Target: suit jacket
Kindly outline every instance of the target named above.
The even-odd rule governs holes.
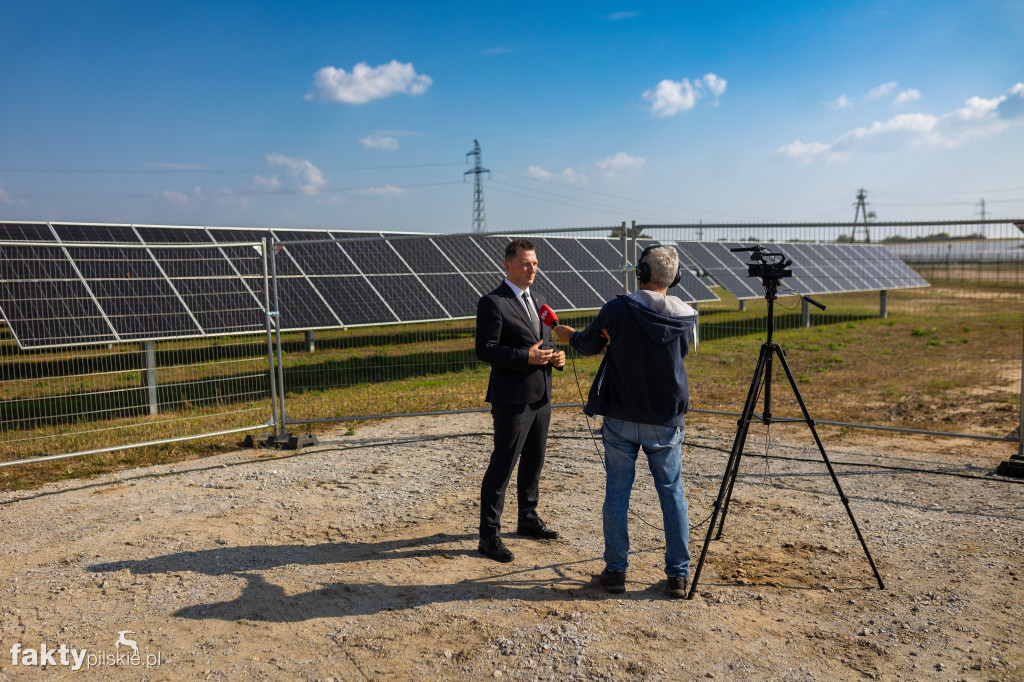
[[[529,365],[529,348],[541,340],[545,341],[541,348],[551,348],[550,329],[542,323],[540,337],[536,334],[522,302],[503,281],[498,288],[482,297],[478,303],[476,323],[476,356],[492,366],[485,400],[492,404],[528,404],[551,398],[552,386],[551,364]],[[531,298],[538,307],[543,304],[543,299],[531,290]]]

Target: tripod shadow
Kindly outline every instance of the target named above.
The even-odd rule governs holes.
[[[136,575],[169,574],[187,571],[212,576],[230,575],[245,580],[245,586],[235,599],[184,607],[173,613],[176,617],[190,619],[248,620],[272,622],[293,622],[350,615],[366,615],[436,603],[471,601],[481,599],[515,599],[537,601],[564,601],[602,598],[596,591],[583,589],[594,582],[569,575],[564,569],[570,565],[595,561],[597,557],[495,573],[491,562],[481,563],[478,577],[449,582],[416,583],[416,576],[407,582],[402,582],[410,564],[420,570],[419,575],[443,580],[444,572],[417,560],[434,557],[453,559],[465,556],[479,557],[476,550],[460,547],[464,543],[476,540],[476,535],[442,533],[426,537],[370,543],[323,543],[316,545],[259,545],[219,548],[194,552],[182,552],[144,559],[93,564],[88,570],[99,573],[127,570]],[[370,561],[385,562],[375,573],[389,574],[388,563],[396,561],[405,564],[392,582],[337,581],[307,592],[287,594],[284,588],[267,580],[259,571],[292,565],[309,566],[336,566]]]

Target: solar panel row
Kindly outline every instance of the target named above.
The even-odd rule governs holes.
[[[437,235],[430,236],[320,231],[44,223],[0,223],[0,280],[0,309],[19,344],[24,348],[259,332],[264,329],[263,261],[254,244],[272,236],[278,243],[273,264],[277,280],[278,307],[283,330],[302,330],[473,317],[479,297],[500,285],[506,236]],[[551,237],[534,240],[541,268],[535,287],[558,311],[594,309],[622,291],[622,252],[612,239]],[[700,280],[688,273],[674,293],[693,303],[718,299]],[[196,246],[191,249],[163,248],[173,244]]]
[[[808,295],[847,292],[902,289],[929,286],[927,282],[884,246],[844,244],[772,243],[767,247],[792,259],[792,277],[783,281],[799,293]],[[706,274],[738,299],[761,298],[764,294],[760,280],[746,276],[749,252],[733,253],[731,248],[755,246],[752,243],[702,242],[677,242],[677,248],[691,265]]]

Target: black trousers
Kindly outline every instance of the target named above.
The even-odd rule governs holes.
[[[522,521],[532,521],[538,518],[536,510],[539,496],[539,480],[545,457],[546,441],[551,415],[551,405],[549,400],[545,399],[537,403],[526,405],[493,405],[491,410],[494,427],[494,448],[481,486],[480,519],[480,537],[484,539],[496,536],[501,532],[500,519],[504,507],[506,490],[518,461],[519,466],[517,479],[518,519]]]

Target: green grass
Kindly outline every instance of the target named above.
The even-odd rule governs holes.
[[[790,296],[777,302],[774,333],[816,419],[1004,435],[1016,426],[1024,291],[990,284],[941,286],[889,293],[889,319],[878,319],[878,292],[822,296],[826,312],[812,311],[810,328],[802,327],[798,300]],[[71,452],[263,423],[270,415],[264,337],[158,344],[161,414],[148,416],[138,347],[21,353],[0,339],[2,367],[0,461],[41,454]],[[344,419],[376,415],[481,408],[490,370],[475,359],[473,320],[317,332],[315,353],[307,353],[302,333],[283,336],[286,411],[292,419]],[[745,311],[738,311],[738,302],[719,289],[720,302],[701,305],[700,345],[687,361],[694,408],[739,411],[766,331],[764,300],[747,301]],[[92,475],[121,468],[188,459],[235,447],[242,438],[229,436],[94,455],[51,463],[0,469],[0,488],[32,487],[46,481]],[[555,375],[554,402],[578,403],[580,398],[571,363]],[[584,395],[595,376],[601,357],[574,358]],[[789,390],[775,390],[773,412],[781,417],[799,414]],[[562,322],[582,329],[594,312],[564,314]],[[786,380],[781,368],[776,369],[776,384]]]

